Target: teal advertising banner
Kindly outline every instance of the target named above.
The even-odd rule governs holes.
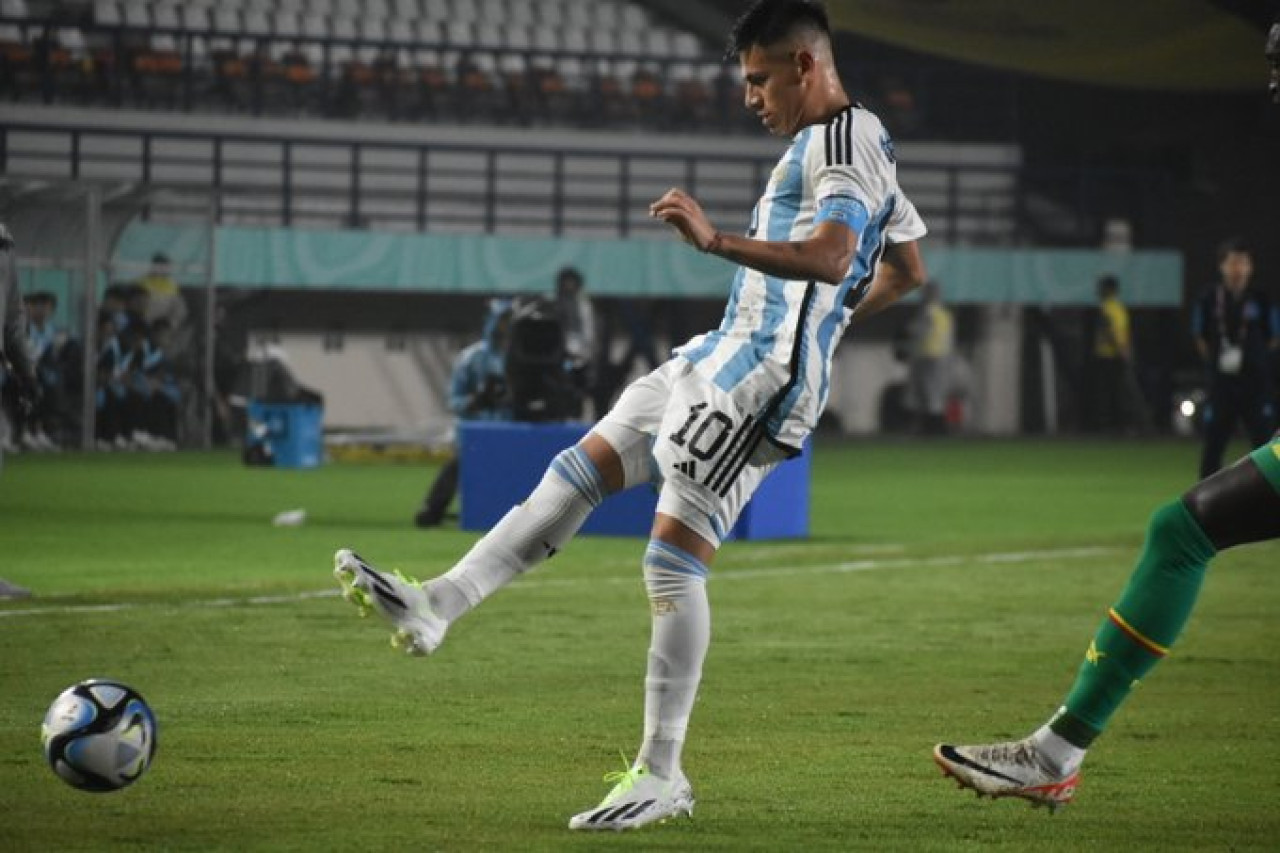
[[[699,254],[676,238],[590,239],[424,234],[224,226],[216,230],[215,280],[219,285],[252,288],[276,287],[471,293],[549,292],[558,269],[571,265],[582,271],[592,293],[603,296],[721,298],[729,291],[735,266],[721,259]],[[1124,299],[1132,307],[1175,307],[1181,303],[1183,271],[1181,255],[1174,251],[1107,252],[1096,250],[1064,250],[931,247],[924,241],[930,276],[940,282],[948,301],[954,304],[1018,303],[1045,306],[1091,305],[1096,302],[1096,281],[1103,274],[1113,274],[1120,280]],[[157,250],[167,253],[179,269],[202,269],[206,250],[204,229],[135,223],[123,233],[113,261],[127,267],[145,263]],[[188,276],[187,284],[202,283]]]

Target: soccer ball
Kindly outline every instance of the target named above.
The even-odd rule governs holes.
[[[45,755],[54,772],[73,787],[92,792],[106,792],[124,788],[138,779],[150,765],[156,749],[157,726],[155,716],[140,694],[124,684],[105,679],[90,679],[68,688],[54,700],[43,721],[41,737]]]

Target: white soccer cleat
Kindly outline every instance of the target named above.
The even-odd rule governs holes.
[[[390,574],[378,571],[349,549],[341,549],[336,552],[334,573],[342,586],[343,598],[357,607],[363,617],[375,610],[396,628],[391,640],[392,646],[412,655],[427,655],[436,650],[442,642],[449,623],[435,614],[430,606],[427,594],[419,583],[398,573]]]
[[[694,800],[690,784],[683,774],[671,781],[652,774],[642,765],[621,771],[605,774],[604,781],[616,783],[597,807],[571,817],[568,826],[575,830],[607,830],[618,831],[637,828],[674,817],[692,815]]]
[[[1045,805],[1055,812],[1072,800],[1080,781],[1079,770],[1065,775],[1047,767],[1030,738],[1018,741],[966,746],[939,744],[934,747],[933,756],[945,775],[955,779],[961,786],[976,791],[979,796],[1002,797],[1019,797],[1030,801],[1034,807]]]

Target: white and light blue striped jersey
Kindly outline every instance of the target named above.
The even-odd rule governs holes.
[[[815,425],[828,397],[832,357],[857,303],[866,293],[885,244],[914,241],[927,233],[922,219],[898,185],[892,143],[879,118],[859,106],[851,106],[825,124],[812,125],[798,132],[779,162],[753,212],[748,237],[771,241],[803,241],[811,235],[821,210],[836,203],[839,218],[859,232],[858,247],[845,278],[838,285],[780,278],[741,266],[737,271],[722,323],[717,330],[695,337],[675,352],[690,361],[701,374],[726,391],[771,401],[763,416],[768,435],[774,442],[797,452]]]

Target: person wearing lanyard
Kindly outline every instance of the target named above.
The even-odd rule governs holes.
[[[1194,306],[1192,324],[1196,347],[1209,372],[1209,395],[1204,414],[1204,438],[1199,477],[1205,478],[1219,470],[1237,421],[1243,421],[1252,447],[1264,444],[1272,433],[1274,416],[1269,362],[1272,350],[1280,344],[1280,331],[1270,302],[1264,293],[1250,286],[1253,270],[1251,250],[1237,238],[1222,243],[1218,253],[1221,281],[1203,294]]]

